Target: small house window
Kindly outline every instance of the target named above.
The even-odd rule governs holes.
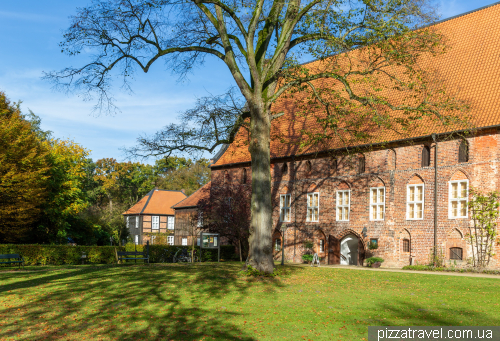
[[[187,238],[182,238],[182,244],[181,242],[182,246],[187,246],[188,244]]]
[[[325,251],[324,246],[324,240],[322,239],[320,240],[319,241],[319,252],[323,252]]]
[[[139,216],[134,217],[136,218],[135,221],[135,228],[139,228]]]
[[[280,251],[281,249],[281,239],[275,239],[275,243],[274,247],[275,251]]]
[[[422,154],[421,167],[429,167],[430,165],[430,149],[428,146],[424,146],[422,150]]]
[[[280,221],[283,222],[288,222],[290,221],[290,217],[291,203],[290,205],[291,199],[291,195],[289,194],[282,194],[284,195],[280,195]]]
[[[384,220],[385,206],[385,187],[380,187],[376,188],[370,188],[370,220],[376,221],[377,220]]]
[[[410,252],[410,240],[408,239],[403,239],[403,252]]]
[[[462,248],[454,247],[452,248],[450,248],[450,259],[453,260],[462,260],[463,258],[463,252]]]
[[[174,216],[168,216],[167,221],[167,228],[171,230],[175,229],[174,228],[175,220]]]
[[[307,216],[306,221],[311,222],[318,222],[319,220],[319,193],[308,193],[307,196]]]
[[[168,236],[167,239],[167,244],[170,245],[174,245],[174,236]]]
[[[137,235],[135,235],[134,241],[135,245],[138,245],[139,243],[139,236]]]
[[[152,216],[152,229],[157,229],[155,230],[159,229],[159,216]]]
[[[284,163],[281,169],[282,176],[283,175],[287,175],[288,173],[288,168],[287,163]]]
[[[449,218],[467,218],[468,194],[468,180],[462,180],[460,181],[454,181],[450,182],[449,197]]]
[[[128,215],[126,218],[126,223],[128,228],[130,228],[130,218]]]
[[[469,160],[469,148],[468,144],[466,140],[462,140],[459,147],[459,154],[458,161],[459,163],[468,162]]]
[[[243,168],[242,180],[242,184],[246,184],[247,182],[247,172],[246,168]]]
[[[358,174],[365,173],[365,157],[362,155],[361,155],[358,160]]]
[[[336,220],[339,221],[349,221],[350,196],[350,190],[338,190],[336,196]]]
[[[424,203],[424,184],[419,184],[417,185],[407,185],[407,219],[410,220],[423,219]]]
[[[332,172],[336,172],[338,167],[338,163],[337,158],[334,157],[332,160],[331,164],[331,168]]]
[[[370,244],[371,248],[376,249],[378,248],[378,240],[379,239],[374,238],[370,239]]]

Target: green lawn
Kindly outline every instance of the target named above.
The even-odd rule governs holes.
[[[275,279],[250,279],[238,277],[239,263],[204,264],[198,265],[102,266],[32,267],[27,271],[6,271],[0,267],[0,340],[111,340],[303,340],[361,340],[367,337],[367,325],[500,325],[500,279],[446,276],[290,266],[288,276]]]

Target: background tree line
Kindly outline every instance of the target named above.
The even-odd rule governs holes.
[[[111,157],[94,161],[89,157],[89,151],[71,140],[56,139],[50,131],[43,131],[40,126],[40,118],[33,113],[23,114],[20,109],[20,103],[11,103],[4,93],[0,91],[0,243],[20,243],[61,244],[72,242],[82,245],[104,245],[110,242],[110,236],[116,241],[126,238],[125,222],[121,214],[155,187],[170,190],[184,190],[189,195],[210,180],[209,160],[203,159],[194,161],[183,157],[169,157],[157,160],[153,165],[136,162],[119,162]]]

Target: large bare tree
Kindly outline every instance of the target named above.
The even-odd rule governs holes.
[[[418,64],[421,59],[444,52],[443,36],[426,25],[435,20],[434,10],[424,0],[116,0],[94,0],[90,6],[78,9],[61,45],[63,50],[71,55],[91,51],[95,53],[91,62],[79,67],[46,74],[61,89],[80,91],[90,96],[96,92],[98,106],[113,107],[110,91],[114,75],[120,75],[126,88],[135,71],[148,72],[155,62],[162,60],[167,69],[184,77],[195,67],[217,60],[227,66],[234,80],[235,88],[224,95],[200,99],[195,109],[181,116],[182,124],[168,126],[156,136],[140,138],[136,154],[149,155],[168,154],[175,151],[193,152],[202,150],[212,152],[219,145],[232,143],[242,127],[248,130],[252,172],[250,264],[261,271],[272,272],[274,268],[272,254],[272,218],[270,156],[271,123],[273,119],[287,119],[272,105],[288,96],[316,109],[310,112],[323,114],[316,122],[323,128],[307,133],[309,142],[334,139],[347,145],[357,139],[370,140],[372,129],[361,128],[369,125],[402,133],[414,122],[422,118],[436,117],[442,124],[451,121],[441,111],[458,109],[436,80]],[[316,63],[304,65],[298,63],[306,59],[318,59]],[[399,92],[402,96],[392,96],[388,92]]]

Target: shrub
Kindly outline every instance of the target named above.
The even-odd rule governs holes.
[[[370,257],[365,260],[368,266],[371,267],[374,263],[378,262],[383,263],[384,261],[385,260],[379,257]]]
[[[302,259],[307,262],[312,262],[313,259],[313,255],[309,254],[304,254],[303,256],[302,254]]]
[[[115,247],[118,250],[124,250],[124,247],[110,246],[81,246],[59,245],[37,245],[39,244],[23,245],[5,244],[0,246],[0,254],[15,253],[20,254],[24,259],[26,265],[49,265],[80,264],[82,261],[82,253],[86,253],[86,263],[107,264],[116,263]]]
[[[0,254],[20,254],[24,259],[26,265],[50,265],[81,264],[82,260],[82,252],[86,253],[86,262],[96,264],[111,264],[116,263],[116,256],[115,251],[134,251],[143,252],[145,246],[131,243],[121,246],[81,246],[59,245],[43,245],[33,244],[29,245],[7,244],[0,245]],[[155,244],[149,246],[150,263],[162,262],[171,262],[174,255],[180,247],[187,249],[190,255],[190,246],[176,246]],[[235,247],[231,245],[223,245],[221,248],[221,259],[230,261],[235,253]],[[203,249],[203,261],[217,261],[217,249]],[[199,247],[195,247],[196,254],[199,255]]]

